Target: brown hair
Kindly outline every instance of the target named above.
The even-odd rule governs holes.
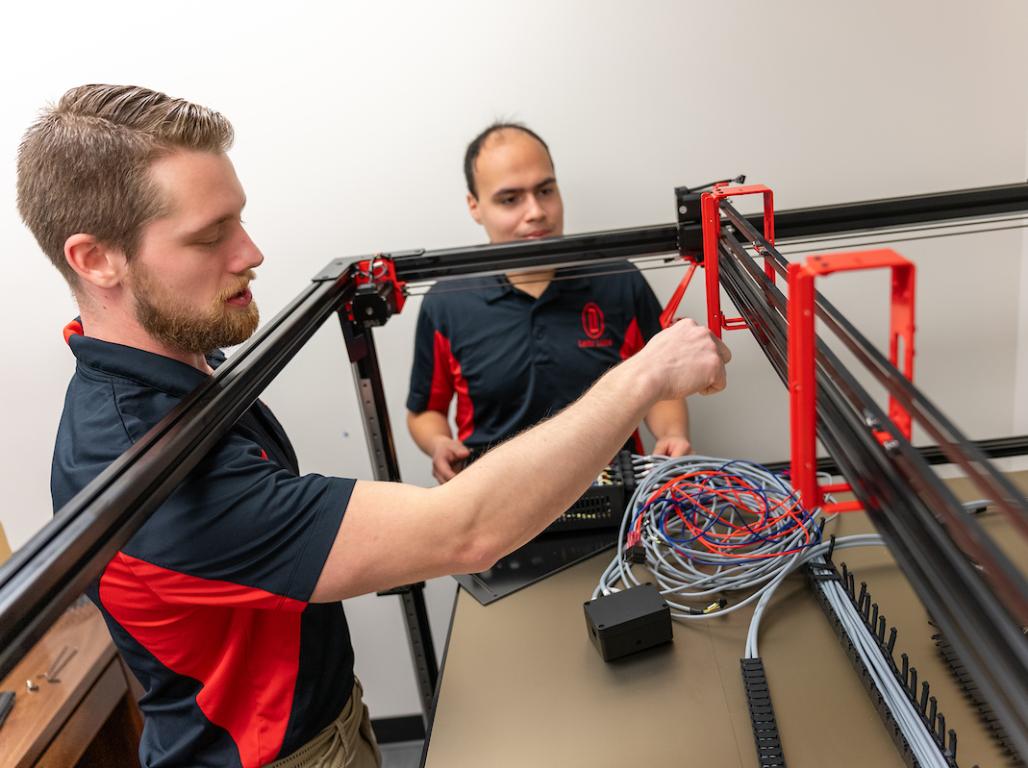
[[[78,277],[64,259],[64,243],[75,233],[89,233],[105,244],[120,249],[129,257],[135,252],[142,227],[161,213],[162,201],[148,174],[150,164],[161,155],[179,148],[225,153],[233,142],[233,128],[226,118],[214,110],[138,86],[84,85],[69,90],[28,129],[19,148],[17,170],[17,193],[19,213],[47,256],[74,288]]]

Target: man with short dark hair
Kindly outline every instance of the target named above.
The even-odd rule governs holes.
[[[487,456],[452,483],[432,489],[299,473],[291,443],[269,409],[257,401],[112,559],[87,591],[102,612],[119,651],[145,688],[140,763],[155,768],[197,766],[367,768],[381,764],[353,661],[342,599],[447,574],[482,570],[535,535],[579,495],[656,400],[723,389],[728,351],[704,329],[685,320],[654,339],[637,357],[603,377],[578,404]],[[55,446],[51,484],[55,509],[59,509],[160,421],[225,359],[215,347],[244,341],[257,326],[257,312],[249,286],[263,257],[240,220],[246,197],[227,154],[233,134],[227,119],[212,110],[136,86],[87,85],[70,91],[26,132],[18,157],[18,209],[47,255],[71,284],[81,315],[64,333],[76,361]]]
[[[659,331],[661,307],[639,270],[625,261],[586,267],[523,271],[448,284],[426,294],[419,314],[408,404],[408,426],[414,440],[432,460],[432,473],[440,483],[451,479],[471,453],[495,445],[575,401],[605,371],[636,353]],[[464,158],[468,210],[493,244],[563,235],[563,205],[548,145],[536,133],[522,124],[503,122],[490,125],[470,142]],[[656,402],[644,419],[657,440],[653,453],[676,456],[691,452],[687,407],[683,399]],[[452,398],[456,397],[456,440],[446,417]],[[630,447],[643,452],[637,432]]]

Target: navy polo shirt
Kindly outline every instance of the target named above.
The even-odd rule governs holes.
[[[355,481],[299,473],[294,451],[279,423],[264,405],[256,402],[111,560],[87,592],[101,610],[118,649],[146,691],[140,703],[145,719],[140,750],[141,764],[152,768],[175,766],[233,766],[256,768],[295,751],[330,723],[343,709],[353,685],[353,654],[342,604],[311,604],[309,600],[336,536]],[[207,378],[200,370],[169,358],[84,336],[75,322],[65,333],[77,363],[67,394],[54,454],[51,485],[55,511],[61,507],[167,414],[185,396]],[[211,357],[212,366],[225,359],[219,354]]]
[[[638,351],[660,328],[661,307],[641,273],[627,261],[604,265],[603,271],[615,271],[621,274],[587,274],[596,267],[561,269],[538,299],[513,287],[504,275],[441,283],[430,289],[423,300],[418,319],[407,409],[416,413],[433,410],[447,415],[452,398],[456,396],[457,438],[473,449],[485,447],[509,437],[572,404],[609,368]]]

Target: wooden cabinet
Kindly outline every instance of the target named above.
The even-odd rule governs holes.
[[[0,689],[16,691],[16,703],[0,732],[0,768],[51,768],[105,766],[138,766],[138,746],[143,720],[137,706],[138,684],[118,655],[99,611],[84,599],[70,607],[2,682]],[[42,677],[65,645],[78,650],[57,675],[59,682],[49,682]],[[37,691],[27,691],[27,679],[39,687]]]

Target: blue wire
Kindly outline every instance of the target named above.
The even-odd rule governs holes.
[[[709,559],[682,546],[702,541],[717,545],[718,541],[707,535],[723,517],[720,513],[700,513],[701,508],[716,505],[718,498],[713,492],[698,491],[680,491],[688,497],[684,500],[671,498],[666,494],[643,504],[633,511],[631,530],[642,516],[652,515],[658,535],[675,551],[694,562],[710,565],[724,565],[725,559]],[[733,545],[733,550],[760,543],[772,544],[794,532],[805,528],[812,539],[808,543],[795,545],[792,550],[802,550],[820,543],[823,535],[818,527],[809,525],[814,519],[814,514],[798,504],[798,492],[788,488],[779,476],[758,463],[734,458],[713,471],[723,472],[734,464],[758,468],[775,481],[785,496],[783,503],[794,503],[798,513],[790,516],[771,527],[772,537],[755,531],[744,518],[739,521],[750,532],[750,536]],[[678,513],[699,529],[697,533],[679,538],[672,536],[668,529],[668,521],[673,513]],[[763,517],[770,516],[771,502],[766,488],[758,488],[742,476],[732,473],[728,477],[760,497],[763,507]],[[733,564],[759,562],[766,558],[734,557],[730,559]],[[735,507],[739,512],[759,515],[761,510],[746,510]],[[707,480],[709,485],[728,478],[711,477]],[[702,514],[707,522],[702,525],[696,520]]]

